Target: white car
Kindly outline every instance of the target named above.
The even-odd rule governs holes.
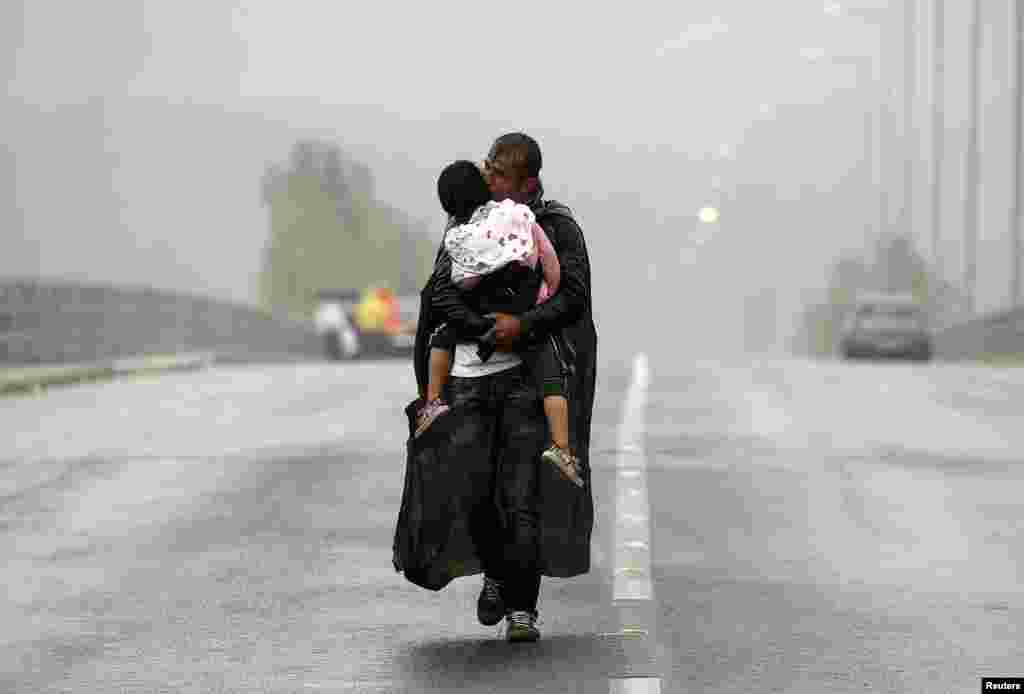
[[[359,355],[360,347],[360,342],[358,334],[348,317],[344,302],[340,299],[331,299],[326,297],[321,299],[316,312],[315,323],[317,332],[325,338],[327,354],[333,360],[352,359]]]

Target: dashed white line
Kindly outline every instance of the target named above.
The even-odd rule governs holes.
[[[651,581],[650,535],[649,522],[650,513],[646,482],[645,413],[649,375],[646,355],[640,353],[634,359],[632,381],[625,401],[618,439],[617,479],[615,522],[613,602],[653,601],[653,585]],[[660,694],[660,678],[638,677],[634,678],[614,678],[609,680],[609,691],[613,694]],[[609,636],[624,637],[649,637],[650,631],[646,625],[628,624]]]
[[[660,678],[629,678],[627,679],[614,679],[610,681],[610,694],[660,694]]]

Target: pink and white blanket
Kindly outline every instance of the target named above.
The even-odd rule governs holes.
[[[462,289],[472,289],[483,276],[501,269],[515,261],[533,269],[539,260],[542,267],[543,279],[536,303],[542,303],[557,291],[560,280],[560,267],[553,246],[528,206],[505,200],[500,202],[490,202],[478,208],[468,223],[451,228],[445,237],[444,244],[452,259],[452,281]]]

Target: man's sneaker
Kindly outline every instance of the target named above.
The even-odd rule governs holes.
[[[535,642],[539,640],[540,636],[540,632],[536,625],[538,615],[536,611],[510,611],[506,616],[506,638],[508,642]]]
[[[488,626],[496,625],[505,615],[504,601],[501,594],[501,582],[485,576],[483,586],[477,602],[478,619],[481,624]]]
[[[415,439],[428,429],[435,419],[449,411],[449,407],[442,399],[436,399],[429,402],[420,410],[417,420],[417,427],[414,434]]]
[[[547,462],[555,466],[559,471],[563,478],[571,482],[579,487],[583,487],[585,483],[582,477],[579,464],[575,457],[571,455],[569,451],[561,448],[556,445],[552,445],[549,449],[545,450],[542,454],[542,459]]]

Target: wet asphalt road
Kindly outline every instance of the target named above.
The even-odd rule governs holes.
[[[1024,675],[1023,513],[1024,372],[946,365],[810,363],[791,359],[688,360],[651,353],[645,436],[654,599],[648,638],[621,637],[612,598],[616,433],[631,372],[628,354],[600,371],[593,446],[596,517],[592,573],[572,580],[545,579],[541,592],[542,642],[512,647],[474,619],[479,577],[461,579],[436,594],[408,584],[391,566],[391,543],[402,483],[405,405],[415,386],[408,364],[380,363],[232,367],[71,388],[0,401],[0,542],[6,562],[0,617],[0,692],[608,692],[609,678],[656,675],[662,692],[977,692],[981,675]]]

